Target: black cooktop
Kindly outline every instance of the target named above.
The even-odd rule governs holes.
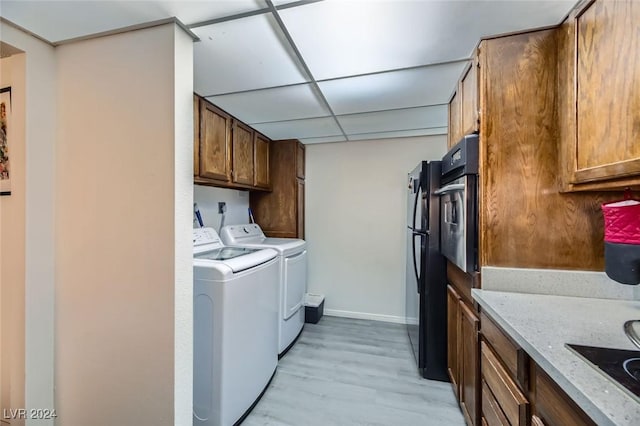
[[[626,391],[629,392],[637,398],[640,398],[640,351],[585,346],[573,344],[566,344],[566,346],[587,361],[594,367],[602,372],[611,378]]]

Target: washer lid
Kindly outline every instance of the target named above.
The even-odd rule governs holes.
[[[201,253],[195,255],[194,258],[199,259],[215,260],[219,260],[223,261],[259,251],[259,249],[244,248],[236,247],[224,247]]]
[[[277,251],[270,249],[259,249],[228,247],[223,247],[199,253],[194,255],[194,266],[203,267],[208,267],[220,269],[225,266],[230,269],[235,273],[249,269],[269,261],[277,256]]]

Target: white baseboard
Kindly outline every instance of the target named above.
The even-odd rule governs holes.
[[[348,318],[363,319],[386,322],[397,323],[402,324],[406,324],[406,321],[404,317],[367,313],[350,311],[330,309],[324,309],[323,314],[328,316],[343,317]]]

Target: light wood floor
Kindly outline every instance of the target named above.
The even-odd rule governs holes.
[[[243,426],[269,425],[274,426],[323,426],[378,425],[382,426],[455,425],[464,425],[464,421],[456,401],[450,384],[422,379],[418,374],[404,325],[398,324],[323,316],[318,324],[306,324],[303,332],[297,343],[280,361],[276,375],[260,402],[243,422]]]

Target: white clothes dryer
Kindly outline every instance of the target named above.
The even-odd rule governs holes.
[[[279,260],[274,249],[226,248],[213,228],[193,229],[194,249],[194,342],[193,425],[228,426],[238,423],[245,417],[262,395],[275,373],[278,360],[278,294]]]
[[[255,224],[245,224],[243,225],[230,225],[222,228],[220,234],[223,242],[229,246],[249,248],[271,248],[277,250],[280,267],[279,291],[280,295],[278,308],[279,312],[278,340],[279,344],[278,352],[281,357],[295,342],[302,330],[305,320],[304,297],[307,285],[307,256],[306,243],[303,239],[285,238],[270,238],[265,236],[259,225]]]

